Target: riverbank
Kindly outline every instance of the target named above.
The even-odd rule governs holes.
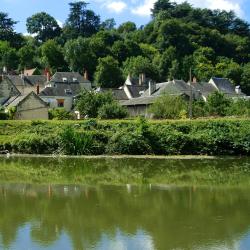
[[[240,155],[249,155],[250,151],[250,119],[230,119],[225,119],[185,120],[171,121],[146,121],[142,119],[134,120],[123,120],[105,121],[95,120],[73,121],[0,121],[0,151],[8,150],[10,153],[31,154],[40,154],[44,155],[48,154],[59,155],[143,155],[154,155],[158,156],[173,155],[227,155],[231,156]]]
[[[250,187],[250,157],[203,158],[199,157],[195,158],[175,158],[171,157],[167,158],[118,158],[60,157],[44,157],[12,156],[9,158],[1,156],[0,159],[0,183],[61,184],[101,185],[103,184],[120,185],[143,185],[180,186],[207,186],[211,187],[215,186],[232,187]]]

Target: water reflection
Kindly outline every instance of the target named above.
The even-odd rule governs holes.
[[[184,188],[162,188],[154,186],[146,186],[138,187],[129,185],[119,186],[95,186],[97,187],[69,185],[45,185],[5,184],[0,186],[0,248],[7,249],[93,249],[104,250],[143,249],[147,250],[156,249],[162,250],[173,249],[195,249],[199,250],[216,249],[238,249],[243,250],[250,249],[250,202],[248,189]]]

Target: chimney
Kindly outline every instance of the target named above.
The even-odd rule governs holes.
[[[197,83],[197,78],[195,77],[194,76],[192,82],[195,83]]]
[[[149,82],[149,96],[150,96],[154,93],[156,89],[156,86],[155,81],[154,83],[151,79]]]
[[[40,93],[40,88],[39,84],[37,84],[36,89],[36,94],[39,95]]]
[[[84,72],[84,78],[85,80],[89,80],[88,77],[88,73],[86,69]]]
[[[50,73],[48,72],[46,73],[47,81],[48,83],[50,80]]]
[[[240,86],[236,86],[235,88],[235,92],[238,94],[241,94],[242,93],[241,88]]]
[[[145,73],[143,73],[141,74],[142,84],[145,84],[146,80],[146,76]]]
[[[141,87],[142,83],[142,74],[139,74],[139,84]]]

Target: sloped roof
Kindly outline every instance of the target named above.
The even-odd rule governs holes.
[[[60,83],[64,83],[63,78],[67,78],[67,82],[71,83],[75,82],[74,79],[74,78],[78,80],[76,81],[80,83],[89,82],[90,84],[90,81],[86,79],[81,75],[77,72],[56,72],[52,77],[50,81],[53,82]]]
[[[144,91],[149,87],[146,85],[126,85],[129,90],[130,94],[131,94],[132,98],[140,97],[141,96],[140,92]]]
[[[30,96],[33,95],[42,103],[46,106],[47,106],[47,103],[45,102],[37,95],[32,91],[31,93],[30,91],[30,93],[26,95],[22,95],[18,96],[15,98],[14,97],[9,99],[11,100],[6,103],[7,105],[4,106],[8,108],[19,106],[17,105],[19,105]]]
[[[127,101],[126,101],[119,103],[123,106],[134,106],[147,105],[151,104],[155,102],[158,96],[146,96],[148,97],[143,97],[133,98]]]
[[[9,78],[12,83],[16,86],[34,86],[38,84],[40,85],[38,86],[45,86],[47,80],[46,76],[42,75],[38,75],[26,76],[21,77],[20,75],[8,75],[7,77]]]
[[[219,90],[220,91],[226,93],[230,93],[235,94],[235,89],[233,85],[230,81],[229,79],[225,78],[219,78],[213,77],[212,79],[215,84]]]
[[[72,84],[64,83],[59,83],[54,87],[47,87],[40,92],[39,96],[74,96],[80,93],[81,91],[81,87],[79,83],[70,83]],[[70,90],[71,93],[66,93],[66,90]]]
[[[195,83],[192,83],[192,84],[197,91],[198,91],[206,98],[212,93],[216,91],[218,91],[216,87],[211,83],[207,82],[202,82],[198,83],[199,82]]]
[[[119,101],[123,100],[127,100],[129,99],[126,94],[124,90],[125,89],[109,88],[102,88],[101,87],[100,92],[108,92],[108,91],[112,92],[113,95],[115,99]]]

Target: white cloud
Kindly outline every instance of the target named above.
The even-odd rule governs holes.
[[[125,2],[121,1],[113,1],[109,2],[109,0],[106,4],[105,2],[105,7],[109,10],[113,12],[120,13],[126,9],[127,8],[127,4]]]
[[[241,7],[241,4],[245,1],[243,0],[202,0],[204,1],[196,0],[189,0],[188,2],[191,4],[195,7],[207,8],[212,9],[218,9],[230,11],[228,10],[233,10],[240,16],[244,16],[243,11]],[[143,3],[134,7],[131,11],[133,14],[141,16],[149,16],[156,0],[143,0]],[[179,3],[184,2],[184,0],[177,0],[175,1]]]
[[[64,27],[63,26],[63,22],[59,21],[61,20],[56,20],[60,28]]]

